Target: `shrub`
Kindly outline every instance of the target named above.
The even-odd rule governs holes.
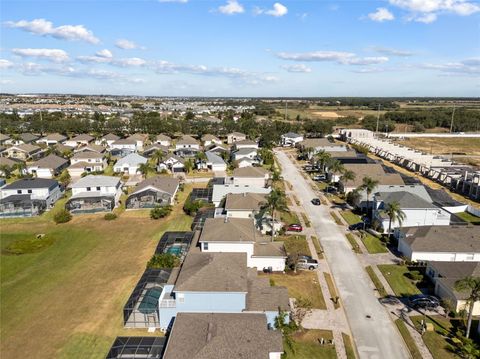
[[[161,254],[156,254],[152,256],[152,257],[147,264],[147,268],[151,269],[166,268],[172,268],[179,265],[179,261],[178,257],[174,256],[173,254],[167,253],[163,253]]]
[[[171,213],[172,209],[172,207],[171,206],[167,206],[163,207],[157,206],[150,211],[150,218],[153,219],[158,219],[163,218],[167,216]]]
[[[206,204],[204,201],[200,200],[191,201],[190,199],[185,202],[183,209],[185,213],[191,216],[194,216],[198,211],[201,208]]]
[[[423,279],[423,275],[418,271],[411,271],[407,273],[406,272],[405,276],[410,279],[414,281],[419,282]]]
[[[114,213],[106,213],[104,217],[104,219],[110,221],[108,220],[113,220],[117,219],[117,215]]]
[[[54,218],[55,223],[59,224],[68,222],[72,219],[72,215],[71,214],[68,210],[64,209],[61,210],[55,214],[53,220]]]

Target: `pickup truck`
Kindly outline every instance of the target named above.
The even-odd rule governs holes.
[[[318,261],[314,259],[305,257],[301,258],[300,258],[297,263],[297,268],[300,269],[304,269],[313,270],[318,268]]]

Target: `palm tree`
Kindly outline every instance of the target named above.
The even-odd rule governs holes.
[[[330,154],[322,150],[315,155],[316,158],[320,163],[322,171],[323,173],[325,170],[325,165],[329,162],[331,158]]]
[[[271,178],[272,186],[273,187],[276,183],[280,182],[282,178],[279,171],[277,170],[273,170]]]
[[[465,278],[456,281],[454,285],[455,290],[461,292],[469,292],[467,299],[467,303],[469,307],[468,312],[468,318],[466,332],[465,337],[469,338],[471,328],[473,313],[474,303],[480,301],[480,277],[476,276],[469,276]]]
[[[343,184],[344,190],[346,186],[347,188],[347,183],[350,181],[354,181],[356,177],[356,175],[353,171],[349,170],[345,170],[343,173],[342,177],[341,175],[341,179],[343,182]]]
[[[13,169],[9,166],[4,164],[5,165],[0,165],[0,172],[2,172],[4,177],[8,179],[9,179],[11,175],[11,170]]]
[[[148,174],[152,169],[151,165],[147,162],[139,165],[138,170],[143,176],[146,180]]]
[[[165,153],[161,150],[157,150],[152,154],[151,158],[158,163],[162,162],[165,157]]]
[[[192,159],[187,159],[184,163],[184,167],[185,171],[187,174],[190,173],[193,168],[193,164],[191,160]]]
[[[396,201],[395,201],[388,204],[386,209],[385,212],[389,217],[389,223],[388,236],[390,236],[391,232],[392,223],[397,222],[398,222],[401,228],[402,224],[406,217],[406,215],[401,208],[400,203]]]
[[[339,160],[335,159],[331,159],[327,164],[328,169],[331,174],[330,179],[330,183],[331,183],[333,179],[333,175],[338,173],[342,173],[346,170],[345,169],[343,165]]]
[[[263,208],[271,214],[272,218],[272,231],[271,237],[272,235],[272,241],[274,240],[274,236],[275,230],[274,232],[275,215],[276,211],[288,211],[288,209],[285,192],[277,189],[273,189],[270,193],[266,198],[266,202]]]
[[[375,180],[370,177],[367,176],[363,178],[362,182],[363,182],[361,186],[360,187],[361,189],[366,191],[367,197],[367,213],[370,217],[369,211],[370,203],[370,196],[380,181],[376,180]]]

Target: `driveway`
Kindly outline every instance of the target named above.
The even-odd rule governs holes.
[[[291,160],[282,151],[274,151],[282,168],[282,175],[284,179],[292,184],[296,196],[301,203],[323,247],[326,258],[336,282],[357,348],[361,358],[378,359],[388,358],[393,359],[409,358],[410,356],[403,344],[403,340],[385,309],[379,302],[372,289],[370,280],[360,262],[351,249],[344,235],[343,228],[336,225],[330,215],[330,210],[326,205],[315,206],[310,203],[311,199],[317,196]]]

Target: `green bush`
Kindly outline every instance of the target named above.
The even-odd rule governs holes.
[[[66,223],[69,222],[72,218],[72,217],[71,213],[67,210],[66,209],[62,209],[55,214],[53,218],[56,224]]]
[[[418,271],[411,271],[406,273],[405,272],[405,276],[410,279],[418,282],[422,281],[423,277],[423,275]]]
[[[185,202],[183,209],[185,213],[191,216],[193,216],[197,213],[199,209],[205,206],[206,204],[204,201],[200,200],[191,201],[190,199]]]
[[[150,218],[153,219],[158,219],[163,218],[167,216],[171,213],[172,209],[172,207],[170,206],[161,207],[157,206],[150,211]]]
[[[106,215],[105,213],[104,219],[110,221],[108,220],[113,220],[117,219],[117,215],[114,213],[107,213]]]
[[[166,268],[172,268],[179,265],[179,259],[175,255],[168,253],[164,253],[162,254],[156,254],[152,256],[152,257],[147,264],[147,268],[151,269]]]

